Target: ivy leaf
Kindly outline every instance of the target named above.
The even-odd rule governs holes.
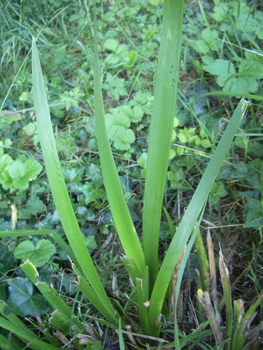
[[[235,175],[236,178],[240,180],[240,181],[245,180],[249,177],[249,169],[246,163],[242,162],[237,162],[239,163],[233,163],[232,165],[235,170],[236,170]]]
[[[32,242],[28,240],[20,243],[17,247],[14,252],[15,257],[20,259],[24,262],[28,259],[37,267],[43,266],[50,258],[56,251],[56,249],[53,243],[52,244],[49,240],[43,239],[37,242],[36,246],[34,246],[33,242]]]
[[[33,285],[28,278],[23,278],[25,279],[12,280],[8,282],[9,286],[8,290],[9,290],[10,295],[6,303],[15,310],[25,316],[30,315],[30,316],[41,315],[42,311],[48,311],[49,307],[47,302],[45,298],[40,294],[36,294],[32,295],[33,291]]]
[[[92,183],[93,183],[95,187],[101,186],[103,183],[103,181],[101,169],[98,165],[94,164],[90,164],[87,169],[85,173],[88,176],[92,179]]]
[[[90,235],[87,237],[86,238],[83,234],[84,238],[84,240],[86,244],[87,247],[91,249],[95,249],[97,248],[97,244],[95,240],[95,236],[91,235]]]
[[[46,209],[46,207],[43,201],[42,201],[37,198],[38,199],[34,200],[29,199],[26,205],[26,208],[31,214],[36,215],[38,213],[44,212]]]
[[[88,210],[85,206],[78,206],[77,210],[78,218],[86,219]]]
[[[222,182],[215,182],[212,187],[209,198],[210,205],[214,207],[215,209],[219,210],[220,198],[221,197],[225,197],[227,194],[227,192]]]
[[[77,183],[81,182],[81,181],[83,174],[84,170],[83,168],[75,167],[71,169],[66,169],[62,168],[62,171],[66,182],[71,183]]]
[[[249,206],[249,210],[246,217],[246,221],[244,227],[245,228],[253,228],[257,229],[261,227],[263,224],[263,205],[261,201],[256,199],[250,198],[249,198],[247,203],[245,204]]]
[[[182,168],[180,168],[174,172],[172,171],[168,171],[167,174],[167,178],[170,182],[172,188],[180,188],[181,186],[181,182],[180,182],[185,176],[185,175]]]
[[[82,203],[86,205],[87,205],[92,202],[99,198],[102,198],[104,191],[103,189],[98,189],[94,190],[93,186],[88,182],[87,182],[82,186],[78,186],[78,191],[76,192],[81,192],[83,193],[78,196],[78,200],[82,205]],[[72,185],[71,187],[73,188]],[[74,189],[73,190],[74,192]]]
[[[263,198],[263,183],[258,181],[256,181],[253,185],[254,189],[258,190]]]

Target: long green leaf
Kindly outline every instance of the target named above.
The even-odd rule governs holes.
[[[95,1],[94,3],[94,84],[95,106],[95,120],[98,145],[101,165],[106,191],[115,225],[128,262],[125,266],[129,269],[129,272],[134,280],[138,277],[142,278],[144,272],[145,266],[144,254],[138,237],[126,202],[113,158],[109,143],[105,121],[101,86],[100,81],[100,76],[98,50],[97,29],[96,20]]]
[[[152,286],[154,276],[156,276],[158,271],[158,252],[160,223],[164,189],[171,146],[172,131],[175,113],[176,95],[179,70],[179,63],[181,43],[183,14],[183,0],[164,0],[164,9],[160,52],[158,62],[153,108],[149,137],[149,141],[146,174],[143,219],[143,246],[145,254],[146,265],[149,267],[150,283]]]
[[[163,302],[165,295],[172,273],[173,269],[177,262],[185,245],[186,244],[202,208],[206,201],[212,186],[225,157],[229,149],[236,132],[240,124],[242,116],[245,112],[249,104],[248,102],[242,99],[239,103],[223,135],[213,156],[208,165],[191,201],[181,221],[173,239],[168,249],[154,286],[149,307],[149,329],[151,334],[157,335],[159,331],[159,326],[156,321],[161,312]]]
[[[0,335],[0,343],[3,350],[20,350],[22,344],[20,344],[20,347],[16,347],[18,346],[14,344],[11,342],[12,341],[8,339],[1,334]]]
[[[10,237],[14,238],[22,236],[41,235],[47,235],[52,233],[53,231],[49,229],[44,229],[42,230],[0,230],[0,237]]]
[[[0,318],[0,327],[1,327],[23,338],[28,341],[28,343],[27,347],[37,350],[59,350],[62,348],[47,343],[43,341],[39,340],[38,341],[37,335],[32,332],[29,332],[24,329],[12,324],[12,323],[8,321],[1,317]],[[63,349],[69,349],[70,348],[66,347]]]
[[[33,38],[32,51],[32,69],[33,91],[36,115],[40,141],[47,175],[56,207],[64,230],[66,234],[71,247],[78,261],[78,264],[89,281],[96,294],[101,300],[111,317],[110,321],[114,323],[114,311],[109,300],[88,252],[86,245],[75,216],[65,183],[58,156],[52,128],[45,88],[37,47]]]

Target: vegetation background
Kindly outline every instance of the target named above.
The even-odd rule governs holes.
[[[50,229],[65,239],[44,169],[34,111],[32,89],[31,54],[32,36],[37,37],[43,71],[57,147],[69,193],[83,236],[95,263],[101,279],[109,294],[114,293],[128,306],[136,307],[130,294],[132,289],[121,261],[122,250],[115,232],[101,173],[96,137],[94,115],[93,60],[93,42],[92,21],[89,1],[41,0],[37,1],[7,1],[0,4],[1,74],[0,104],[1,108],[0,173],[0,230]],[[238,101],[243,96],[252,103],[239,129],[227,158],[212,189],[200,229],[204,240],[209,230],[213,240],[217,265],[220,243],[230,274],[232,300],[244,299],[246,311],[254,299],[262,294],[262,257],[263,193],[262,102],[263,54],[260,46],[263,38],[262,1],[215,1],[185,1],[184,11],[183,36],[178,95],[167,179],[163,204],[176,227],[192,196]],[[139,233],[142,223],[142,201],[146,169],[148,131],[151,115],[162,18],[162,3],[155,1],[98,1],[97,9],[103,95],[109,137],[126,199],[134,222]],[[0,246],[0,298],[28,325],[46,319],[53,310],[20,268],[20,263],[30,259],[38,269],[42,281],[52,284],[68,305],[72,307],[80,319],[98,316],[76,287],[74,274],[66,253],[48,236],[31,236],[27,238],[2,238]],[[187,263],[182,284],[179,323],[182,336],[199,327],[197,291],[200,260],[193,249]],[[164,255],[171,238],[169,221],[164,213],[160,231],[160,257]],[[99,337],[93,348],[117,346],[111,332],[97,325]],[[198,339],[198,346],[192,339],[190,343],[197,348],[215,348],[213,337],[207,333]],[[162,337],[169,342],[173,321],[168,317],[164,322]],[[262,325],[262,302],[251,325]],[[223,294],[218,270],[218,295]],[[7,331],[0,329],[1,336],[7,336]]]

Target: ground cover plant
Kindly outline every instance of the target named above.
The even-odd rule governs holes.
[[[98,34],[88,4],[74,4],[69,17],[59,9],[50,23],[59,19],[58,25],[69,41],[72,37],[65,24],[65,19],[81,30],[74,39],[74,43],[59,47],[54,66],[47,54],[48,68],[43,80],[36,44],[33,40],[33,77],[25,70],[20,78],[21,67],[14,81],[32,81],[38,127],[29,107],[32,102],[32,91],[18,92],[22,110],[14,112],[8,100],[12,90],[3,97],[2,109],[1,206],[3,212],[1,237],[28,236],[32,238],[19,240],[2,239],[2,277],[1,339],[5,347],[23,348],[27,344],[32,348],[71,348],[102,348],[110,332],[106,329],[119,329],[119,346],[147,347],[164,346],[179,348],[259,348],[261,324],[249,330],[262,299],[260,279],[262,207],[261,192],[260,102],[250,104],[244,99],[230,99],[224,111],[218,102],[206,97],[210,94],[262,99],[259,93],[250,95],[260,89],[260,73],[253,81],[244,82],[249,64],[261,69],[261,60],[250,55],[249,63],[237,59],[238,78],[243,77],[240,90],[227,91],[227,80],[235,79],[233,68],[224,82],[223,91],[209,91],[204,72],[214,73],[205,66],[222,63],[224,56],[239,55],[231,48],[220,47],[220,55],[201,60],[207,65],[199,64],[198,49],[205,43],[212,47],[218,42],[205,14],[213,5],[198,3],[197,20],[203,18],[214,42],[208,42],[206,32],[202,32],[202,43],[194,40],[193,51],[189,51],[183,41],[183,58],[176,110],[175,105],[180,49],[180,36],[182,16],[182,1],[175,4],[166,0],[162,19],[162,5],[144,3],[120,8],[114,3],[110,6],[103,3],[97,10],[99,32],[107,27],[107,35]],[[216,299],[215,266],[211,241],[208,237],[208,260],[199,230],[202,220],[216,229],[216,237],[225,250],[233,244],[223,226],[230,230],[232,225],[249,229],[232,236],[232,241],[244,232],[254,238],[252,248],[248,238],[235,250],[245,249],[235,270],[241,270],[234,283],[239,286],[231,291],[229,272],[220,254],[220,274],[223,286],[221,303]],[[247,32],[233,21],[244,14],[257,21],[261,11],[248,12],[246,3],[238,1],[238,7],[228,5],[229,22],[236,30],[231,38],[233,46],[236,38],[241,51],[239,34],[250,35],[248,42],[259,50],[257,30]],[[185,291],[184,300],[194,300],[196,317],[194,333],[185,325],[188,307],[183,303],[180,288],[184,270],[184,281],[198,280],[194,288],[198,298]],[[250,304],[245,315],[243,301],[234,302],[234,318],[231,297],[235,292],[240,300],[240,281],[256,285],[256,295],[245,300]],[[94,57],[90,46],[85,47],[81,41],[86,23],[93,27]],[[66,48],[70,51],[82,52],[76,75],[63,72],[75,65],[73,56],[65,59]],[[112,24],[115,15],[126,29],[125,45],[121,34],[117,39]],[[159,55],[154,92],[142,75],[154,69]],[[130,30],[136,13],[143,32],[134,36]],[[188,3],[184,26],[186,39],[193,9]],[[115,235],[115,226],[122,248],[117,239],[108,256],[102,252]],[[102,42],[105,58],[99,67],[97,39]],[[63,73],[49,80],[50,66],[55,70],[61,65]],[[49,43],[44,35],[53,36],[47,26],[37,40]],[[213,12],[226,12],[225,5],[216,1]],[[188,81],[192,70],[201,74],[200,81]],[[56,98],[48,107],[46,94],[50,89]],[[20,29],[22,17],[31,10],[20,5]],[[35,24],[26,30],[35,36],[40,33]],[[68,78],[73,79],[68,92],[62,91]],[[190,252],[194,242],[198,257],[197,261]],[[107,114],[104,119],[101,85]],[[105,237],[97,251],[98,237]],[[1,9],[5,20],[9,7]],[[187,206],[186,214],[181,215],[181,206]],[[94,69],[87,69],[87,64],[94,61]],[[180,256],[190,236],[184,257]],[[111,155],[108,138],[112,144],[114,160]],[[207,275],[208,265],[210,269],[210,287]],[[152,26],[162,22],[163,29]],[[230,209],[224,210],[224,198]],[[220,308],[224,326],[218,317]],[[128,336],[123,344],[122,332]],[[88,83],[94,75],[94,86]],[[222,87],[222,81],[217,79],[215,83]],[[25,110],[30,116],[25,123]],[[45,171],[40,163],[44,157]],[[143,245],[138,241],[141,231]],[[22,259],[22,273],[18,259]],[[209,291],[214,303],[212,309]],[[7,49],[3,56],[10,57]],[[229,124],[223,133],[222,126]],[[254,118],[245,117],[250,112]],[[187,84],[195,86],[192,91]],[[91,259],[86,246],[93,255]],[[178,333],[178,328],[187,334]],[[214,182],[220,168],[218,180]],[[37,293],[34,284],[42,294]],[[220,21],[214,14],[213,19]]]

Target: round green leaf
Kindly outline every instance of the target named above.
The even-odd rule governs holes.
[[[111,39],[107,39],[109,40],[106,40],[103,46],[105,50],[108,50],[114,52],[116,51],[119,45],[119,41],[117,40]]]
[[[15,250],[14,254],[16,258],[20,258],[23,262],[27,260],[28,259],[37,267],[43,266],[50,258],[56,251],[54,244],[49,241],[50,240],[43,239],[39,240],[35,247],[33,243],[33,242],[26,240],[28,241],[21,242]]]
[[[28,180],[25,175],[26,175],[26,168],[24,164],[19,160],[15,160],[11,165],[8,170],[10,176],[13,180],[13,186],[17,189],[21,189],[23,190],[28,188]]]
[[[26,170],[26,176],[30,181],[35,180],[41,171],[42,169],[42,167],[39,162],[31,158],[27,160],[25,164]]]

